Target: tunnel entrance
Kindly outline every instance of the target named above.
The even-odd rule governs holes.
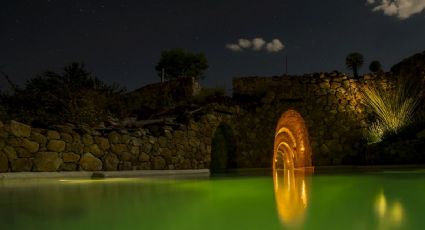
[[[308,136],[308,132],[303,118],[297,111],[290,109],[283,113],[278,121],[276,128],[275,135],[273,163],[273,169],[286,169],[309,168],[313,167],[311,157],[312,153]]]
[[[211,160],[210,169],[212,173],[225,172],[227,169],[236,168],[236,148],[234,135],[231,127],[226,124],[220,124],[216,129],[212,141]]]

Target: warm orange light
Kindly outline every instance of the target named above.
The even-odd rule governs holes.
[[[274,184],[276,205],[279,218],[283,224],[293,227],[299,226],[303,223],[307,206],[308,206],[308,198],[309,184],[305,174],[306,172],[303,170],[289,170],[286,169],[282,170],[275,170],[274,174]]]
[[[303,119],[301,115],[294,110],[289,110],[282,114],[282,115],[278,121],[275,134],[273,165],[273,169],[278,169],[287,168],[285,169],[310,167],[312,166],[311,157],[312,154],[309,142],[308,132]]]

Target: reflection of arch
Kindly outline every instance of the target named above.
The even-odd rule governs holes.
[[[300,114],[294,110],[291,109],[282,114],[277,124],[275,135],[273,165],[273,169],[281,169],[283,168],[288,169],[310,167],[312,166],[311,155],[311,149],[308,136],[308,132],[304,120]]]
[[[217,127],[212,140],[211,158],[211,162],[210,166],[211,172],[221,172],[227,169],[232,168],[236,168],[236,149],[235,140],[232,128],[226,124],[222,123]]]
[[[277,170],[274,170],[273,175],[276,205],[278,213],[279,218],[283,224],[288,225],[294,227],[302,225],[308,204],[308,200],[310,185],[310,178],[306,174],[309,172],[304,170],[298,170],[281,169]]]

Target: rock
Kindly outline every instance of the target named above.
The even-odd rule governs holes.
[[[60,139],[60,135],[59,132],[52,130],[48,130],[46,135],[48,140],[58,140]]]
[[[151,163],[149,162],[145,162],[141,163],[139,167],[138,168],[138,169],[143,170],[150,170],[151,168]]]
[[[10,123],[10,130],[13,135],[17,137],[29,137],[31,133],[31,127],[27,125],[17,122],[12,120]]]
[[[135,159],[137,159],[135,158],[137,157],[132,154],[128,152],[123,152],[119,154],[119,158],[123,161],[131,161]]]
[[[0,120],[0,128],[3,128],[4,126],[4,125]]]
[[[167,140],[164,136],[160,136],[159,138],[158,136],[158,142],[160,147],[166,147],[167,145]]]
[[[121,162],[118,167],[120,171],[127,171],[132,170],[132,166],[131,162]]]
[[[3,152],[5,153],[9,160],[10,161],[11,161],[17,158],[17,154],[15,148],[14,148],[10,146],[7,146],[3,148]]]
[[[139,157],[139,161],[144,162],[145,162],[149,161],[150,157],[149,155],[145,153],[141,153]]]
[[[67,152],[62,154],[62,158],[65,163],[78,162],[79,158],[80,160],[80,155],[76,154],[72,152]]]
[[[135,146],[131,146],[133,147],[130,147],[130,153],[136,156],[140,155],[139,154],[139,147]]]
[[[165,169],[166,163],[164,159],[165,158],[163,158],[159,156],[155,157],[154,156],[153,163],[153,169],[158,170]]]
[[[97,158],[90,153],[85,153],[81,158],[79,162],[79,164],[82,170],[87,171],[100,171],[102,168],[102,161]]]
[[[92,136],[88,135],[89,134],[84,134],[82,137],[82,143],[87,146],[92,145],[94,143],[93,140]]]
[[[6,145],[5,141],[2,139],[0,139],[0,150],[2,150]]]
[[[104,161],[104,169],[107,171],[116,171],[119,163],[119,159],[118,159],[117,155],[116,155],[112,153],[107,153],[104,158],[103,163]]]
[[[32,140],[38,143],[39,145],[44,146],[45,146],[47,142],[47,138],[43,135],[39,133],[35,132],[32,132],[30,138]]]
[[[62,164],[62,160],[63,159],[59,158],[59,154],[55,152],[39,152],[35,154],[34,165],[34,171],[45,172],[50,172],[57,171],[61,165]]]
[[[120,134],[114,131],[110,133],[109,132],[108,138],[110,143],[115,144],[117,144],[121,142],[121,138]]]
[[[39,148],[39,144],[36,142],[31,141],[27,139],[23,139],[22,143],[22,147],[23,147],[31,153],[33,153],[38,152]]]
[[[22,172],[27,171],[25,172],[31,171],[32,165],[32,160],[28,158],[19,158],[21,159],[16,159],[11,161],[11,171],[14,172]]]
[[[0,152],[0,172],[7,172],[9,168],[8,159],[8,158],[5,153]]]
[[[121,136],[121,143],[126,144],[126,145],[130,143],[131,139],[131,137],[129,135],[125,134]]]
[[[82,143],[78,142],[73,142],[75,143],[70,143],[66,144],[66,151],[71,152],[73,152],[79,154],[83,153],[84,147],[84,145]]]
[[[77,164],[75,163],[63,163],[60,167],[60,171],[77,171]]]
[[[67,133],[61,133],[61,136],[62,140],[63,140],[68,143],[72,143],[73,142],[73,138],[72,135],[71,135]]]
[[[325,82],[322,82],[319,84],[320,88],[325,89],[330,89],[330,87],[331,87],[329,82],[327,81],[323,81]]]
[[[61,152],[65,150],[66,143],[64,141],[58,140],[50,140],[47,145],[47,149],[53,152]]]
[[[27,150],[26,149],[21,147],[16,147],[18,148],[15,148],[17,155],[20,158],[28,158],[32,157],[32,153],[31,153]]]
[[[127,145],[123,144],[113,144],[111,150],[112,148],[112,152],[119,154],[124,153],[122,152],[127,152],[128,150]]]
[[[97,157],[102,157],[104,154],[104,152],[100,150],[100,149],[97,144],[93,144],[89,146],[86,146],[84,149],[85,152],[93,153],[92,154]]]
[[[102,151],[103,149],[104,151],[109,149],[110,147],[109,140],[107,138],[101,137],[97,137],[96,135],[95,140],[96,143]]]

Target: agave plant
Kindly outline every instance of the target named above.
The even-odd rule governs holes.
[[[417,84],[402,77],[398,77],[394,84],[390,85],[379,84],[371,82],[363,87],[362,92],[365,105],[371,109],[377,116],[377,121],[370,126],[368,130],[369,134],[366,135],[370,142],[379,142],[385,134],[393,133],[396,134],[403,128],[410,124],[413,120],[414,114],[422,94],[420,84]]]

